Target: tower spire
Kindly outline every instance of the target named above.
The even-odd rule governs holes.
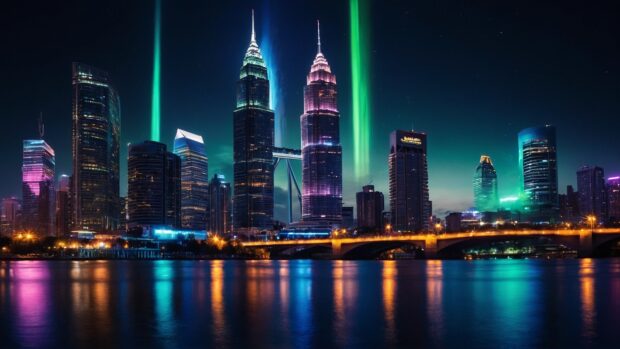
[[[317,20],[317,33],[318,43],[317,41],[318,49],[317,54],[320,54],[321,52],[321,47],[320,30],[320,23],[318,19]]]
[[[252,26],[251,39],[251,43],[256,43],[255,29],[254,14],[254,9],[252,9]]]

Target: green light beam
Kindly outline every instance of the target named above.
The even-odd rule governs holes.
[[[367,37],[368,39],[367,31],[363,24],[362,18],[366,18],[367,8],[364,2],[360,7],[360,0],[350,0],[350,37],[352,88],[352,109],[355,175],[358,180],[369,176],[370,142],[370,101],[368,70],[369,64],[367,55],[368,51]]]
[[[152,92],[151,115],[151,140],[159,142],[160,140],[160,125],[161,121],[160,110],[160,55],[161,57],[160,48],[161,24],[161,0],[155,0],[154,34],[154,50],[153,69]]]

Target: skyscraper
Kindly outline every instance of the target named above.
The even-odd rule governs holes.
[[[150,141],[134,144],[130,144],[128,160],[128,222],[129,228],[161,225],[165,225],[178,228],[180,224],[180,192],[181,188],[180,167],[180,160],[178,156],[167,151],[166,144]]]
[[[543,127],[535,127],[524,129],[518,134],[519,164],[521,179],[521,195],[525,214],[530,221],[545,222],[553,221],[558,214],[558,184],[556,138],[556,128],[548,125]]]
[[[55,212],[54,206],[55,202],[54,178],[55,168],[55,154],[53,149],[43,139],[37,139],[33,140],[23,140],[23,147],[22,186],[22,224],[23,228],[34,231],[39,237],[49,236],[54,234],[55,228],[54,224]]]
[[[373,185],[363,186],[362,191],[356,193],[357,219],[357,226],[360,228],[365,229],[371,232],[378,232],[382,231],[383,227],[384,196],[382,192],[375,191]]]
[[[119,160],[121,115],[119,96],[111,83],[108,73],[97,68],[80,63],[73,63],[73,71],[72,84],[73,88],[72,135],[73,168],[72,193],[73,222],[76,228],[92,230],[98,232],[113,231],[118,228],[120,211],[119,202]]]
[[[18,198],[14,197],[2,198],[2,203],[0,215],[0,235],[7,236],[11,236],[19,227],[19,220],[21,213],[21,205]]]
[[[210,199],[210,232],[220,234],[225,234],[230,233],[231,223],[231,197],[230,184],[225,181],[225,177],[220,174],[215,174],[211,180],[209,185]]]
[[[180,158],[181,164],[181,227],[194,230],[205,230],[209,227],[208,222],[209,214],[208,161],[202,136],[179,129],[177,129],[174,144],[173,152]]]
[[[233,114],[234,124],[233,131],[234,147],[234,176],[233,225],[236,232],[254,234],[272,227],[273,211],[273,187],[274,183],[273,172],[274,120],[274,114],[269,105],[269,85],[267,69],[256,40],[254,28],[254,17],[252,14],[252,26],[251,41],[244,58],[240,73],[240,78],[237,84],[237,103]]]
[[[318,38],[317,53],[307,77],[307,84],[304,88],[304,112],[301,116],[302,157],[302,221],[310,221],[339,224],[342,220],[342,148],[340,144],[339,129],[339,120],[340,116],[337,106],[336,78],[321,50],[320,31],[318,31]]]
[[[56,234],[59,236],[69,233],[71,229],[71,203],[70,199],[71,177],[63,174],[58,178],[58,187],[56,193]]]
[[[613,224],[620,224],[620,176],[616,176],[608,178],[607,183],[607,190],[608,212],[608,221]]]
[[[396,130],[391,133],[390,138],[389,171],[389,186],[392,226],[392,231],[410,231],[419,232],[428,230],[431,213],[431,204],[429,200],[427,158],[427,137],[425,133],[410,131]]]
[[[604,222],[606,219],[607,202],[606,197],[607,191],[604,174],[604,170],[599,167],[585,166],[577,171],[577,185],[580,213],[585,216],[593,215],[597,217],[598,222]]]
[[[497,179],[497,174],[490,157],[486,155],[482,155],[479,163],[475,171],[473,183],[474,197],[474,204],[477,211],[484,212],[496,212],[499,207],[499,201]]]

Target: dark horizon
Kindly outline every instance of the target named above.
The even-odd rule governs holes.
[[[323,51],[337,77],[343,151],[344,203],[354,204],[355,193],[370,182],[387,196],[388,133],[396,129],[412,129],[428,133],[430,196],[436,214],[472,207],[472,179],[481,154],[490,155],[498,174],[500,196],[516,194],[518,183],[517,133],[526,127],[552,124],[557,127],[560,193],[569,184],[576,185],[576,172],[582,164],[603,166],[607,178],[620,173],[620,138],[615,135],[620,124],[620,52],[618,42],[618,3],[608,1],[592,5],[577,0],[560,4],[535,2],[483,5],[443,1],[432,4],[411,4],[405,0],[372,5],[369,20],[372,117],[371,138],[371,176],[358,180],[349,171],[352,163],[351,84],[348,2],[310,1],[290,3],[278,1],[179,4],[163,1],[162,18],[162,141],[171,148],[177,127],[205,136],[210,173],[222,172],[232,182],[232,113],[239,68],[249,41],[251,8],[256,9],[258,43],[263,51],[270,51],[270,77],[278,79],[281,113],[286,116],[283,146],[299,148],[299,117],[303,111],[303,85],[316,51],[315,20],[320,18]],[[59,7],[46,2],[10,5],[0,16],[5,50],[1,60],[3,120],[8,124],[0,130],[0,142],[5,160],[0,166],[5,179],[0,186],[0,196],[21,196],[21,140],[37,137],[37,118],[42,110],[46,126],[45,140],[56,150],[57,174],[71,174],[71,62],[80,61],[108,71],[121,98],[121,194],[126,195],[127,143],[149,139],[153,50],[153,2],[125,2],[85,3],[74,0]],[[285,218],[284,172],[276,174],[276,218]]]

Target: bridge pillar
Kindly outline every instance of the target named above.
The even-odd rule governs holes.
[[[579,235],[579,245],[578,256],[583,258],[587,257],[591,257],[593,253],[593,230],[580,230]]]
[[[436,259],[437,257],[437,236],[432,234],[428,234],[425,239],[425,258],[428,259]]]
[[[342,245],[341,241],[336,239],[332,239],[331,243],[332,249],[332,258],[341,258],[342,256]]]

